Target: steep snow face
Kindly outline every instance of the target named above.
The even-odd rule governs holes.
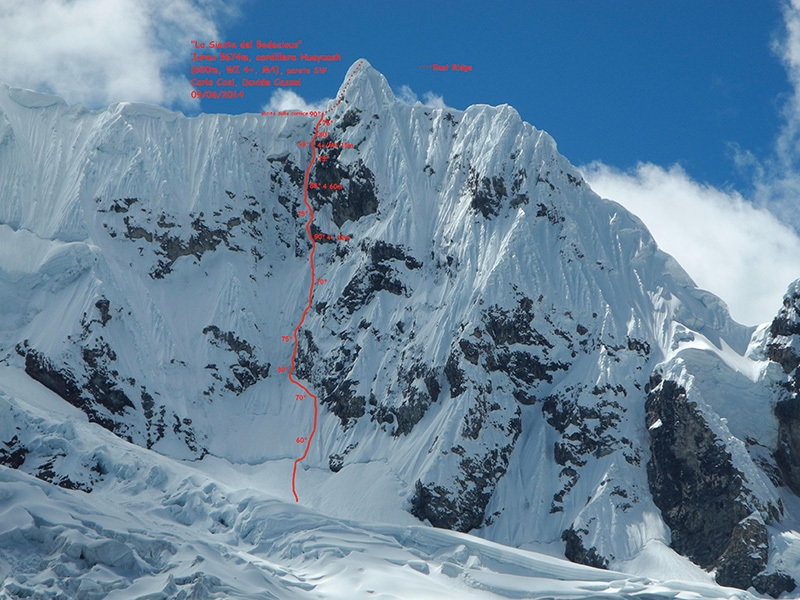
[[[683,438],[674,415],[692,415],[716,470],[728,478],[728,517],[715,528],[717,544],[700,558],[686,551],[703,527],[679,532],[687,546],[671,544],[706,569],[730,564],[732,539],[764,540],[771,553],[749,568],[749,578],[785,572],[775,550],[798,551],[773,471],[778,443],[769,357],[745,352],[753,330],[733,322],[721,300],[697,288],[673,259],[659,250],[639,218],[593,193],[547,134],[522,121],[512,107],[473,106],[464,111],[403,106],[380,74],[363,61],[319,126],[316,118],[206,115],[191,119],[153,107],[122,104],[95,113],[34,93],[0,86],[0,347],[9,372],[23,372],[52,392],[72,411],[121,438],[166,457],[225,463],[266,478],[275,498],[291,499],[291,465],[312,432],[316,409],[288,380],[295,328],[311,296],[311,307],[300,330],[294,373],[320,400],[311,448],[296,477],[300,503],[332,516],[404,523],[417,519],[513,546],[544,549],[593,566],[647,565],[646,555],[675,541],[670,531],[686,511],[705,514],[694,496],[710,467],[700,464],[694,488],[673,489],[683,458],[674,451]],[[78,464],[46,445],[31,446],[29,419],[11,409],[3,434],[2,463],[59,485],[90,491],[104,478],[89,460]],[[740,514],[761,520],[749,530],[733,518]],[[315,283],[310,282],[311,239],[314,243]],[[312,220],[303,201],[305,188],[314,213]]]

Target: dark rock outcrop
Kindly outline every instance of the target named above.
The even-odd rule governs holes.
[[[582,529],[576,531],[572,526],[562,532],[561,539],[566,543],[565,550],[565,557],[572,562],[603,569],[608,569],[608,561],[600,555],[595,547],[586,548],[579,533],[588,534],[588,530]]]
[[[651,458],[647,465],[648,480],[655,504],[660,508],[665,521],[672,531],[672,547],[704,568],[715,566],[731,540],[734,528],[752,512],[741,499],[743,488],[742,474],[733,467],[730,456],[702,418],[695,405],[689,403],[684,388],[669,380],[659,381],[657,376],[650,382],[651,389],[646,401],[647,423],[650,433]]]
[[[112,201],[111,209],[98,211],[109,215],[108,220],[102,224],[110,237],[115,238],[120,234],[126,239],[137,244],[140,256],[144,256],[145,251],[153,254],[154,262],[148,273],[152,279],[163,279],[173,271],[176,262],[183,257],[193,257],[198,263],[206,253],[215,251],[221,246],[233,252],[245,251],[236,242],[236,238],[250,243],[263,238],[264,232],[258,221],[262,219],[263,208],[259,209],[259,204],[255,197],[248,194],[245,198],[248,207],[235,212],[232,206],[225,204],[223,210],[217,211],[211,216],[202,213],[179,216],[160,212],[155,215],[145,202],[139,211],[130,212],[116,200]],[[101,298],[101,303],[95,306],[100,310],[103,326],[109,318],[107,300]],[[296,176],[296,168],[287,161],[285,168],[288,178],[294,180]],[[264,257],[255,245],[249,249],[257,262]],[[283,182],[282,174],[273,172],[273,181]],[[280,240],[287,246],[291,246],[278,232]],[[231,192],[226,192],[231,201],[236,196]]]
[[[215,346],[231,352],[236,358],[236,362],[228,366],[232,377],[223,379],[215,365],[209,365],[205,368],[215,372],[211,375],[219,381],[223,382],[224,388],[238,395],[259,381],[268,377],[270,370],[270,363],[262,363],[257,360],[255,349],[250,343],[237,337],[235,333],[230,331],[224,332],[214,325],[209,325],[202,330],[203,334],[210,336],[210,343]]]
[[[781,365],[787,379],[782,383],[778,392],[779,399],[776,403],[774,412],[778,422],[778,443],[775,453],[775,460],[781,470],[783,480],[796,494],[800,494],[800,399],[797,394],[800,390],[800,357],[796,349],[800,333],[800,288],[794,286],[784,298],[782,307],[770,327],[770,341],[767,345],[767,358]]]
[[[128,408],[133,408],[133,404],[123,391],[117,388],[106,370],[97,363],[97,356],[86,349],[83,355],[89,366],[88,381],[79,383],[75,376],[67,369],[58,367],[48,358],[34,349],[29,348],[24,352],[25,360],[25,371],[30,377],[43,385],[86,414],[90,421],[98,424],[112,432],[125,437],[129,429],[117,419],[113,418],[113,414],[120,415]]]
[[[332,210],[332,218],[337,227],[341,228],[346,221],[354,222],[366,216],[377,213],[379,202],[374,173],[359,159],[350,164],[345,165],[337,161],[341,151],[338,147],[326,150],[327,161],[315,161],[308,180],[315,185],[309,191],[309,200],[316,209],[329,204]],[[338,142],[330,138],[332,145]]]
[[[490,177],[482,176],[471,166],[467,183],[468,190],[471,198],[471,206],[476,212],[480,212],[484,218],[489,218],[498,215],[503,202],[508,195],[503,177],[494,176]]]
[[[672,548],[705,569],[716,569],[717,583],[746,590],[766,568],[768,560],[768,535],[764,515],[751,502],[744,475],[734,467],[731,455],[710,428],[695,404],[689,401],[685,389],[675,382],[654,375],[650,381],[646,403],[646,422],[650,435],[651,458],[647,465],[648,482],[652,496],[672,534]],[[769,517],[776,518],[779,510],[769,505]]]
[[[508,422],[507,432],[509,436],[507,445],[486,450],[483,454],[462,456],[458,466],[459,474],[455,480],[455,486],[447,486],[432,481],[424,484],[420,479],[415,483],[415,493],[412,498],[410,512],[420,520],[429,522],[435,527],[467,532],[480,527],[487,523],[486,508],[498,482],[507,471],[510,456],[521,431],[521,420],[518,408],[517,415]],[[458,452],[454,449],[456,455],[463,454],[463,448]]]
[[[167,409],[163,403],[157,405],[154,397],[143,385],[139,391],[140,401],[133,402],[131,392],[137,381],[118,372],[116,352],[101,338],[91,339],[91,328],[96,322],[102,326],[101,320],[88,321],[80,339],[82,343],[77,349],[78,357],[69,352],[56,358],[49,357],[30,346],[27,340],[17,345],[16,352],[24,358],[26,374],[86,414],[90,422],[97,424],[129,442],[137,443],[150,448],[165,437]],[[203,455],[207,451],[196,442],[194,430],[189,419],[170,413],[180,425],[172,430],[192,454]],[[44,474],[49,472],[45,467]]]
[[[408,294],[408,289],[402,278],[404,272],[421,268],[423,264],[412,256],[402,247],[381,241],[377,241],[371,244],[361,243],[360,248],[367,258],[345,287],[337,304],[346,310],[349,315],[353,313],[370,302],[376,293],[383,291],[399,296]]]
[[[778,444],[775,454],[775,461],[780,468],[783,480],[796,494],[800,494],[800,399],[796,394],[792,394],[787,398],[777,402],[774,411],[778,421]]]
[[[767,594],[775,598],[785,592],[790,593],[794,591],[797,587],[795,580],[790,576],[784,573],[775,572],[768,574],[759,574],[753,580],[753,586],[760,594]]]
[[[24,464],[27,455],[29,451],[25,446],[21,444],[17,434],[8,441],[3,443],[0,447],[0,464],[13,469],[17,469]]]

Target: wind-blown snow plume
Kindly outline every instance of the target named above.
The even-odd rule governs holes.
[[[272,111],[276,112],[281,111],[297,110],[306,112],[311,111],[324,111],[330,104],[333,99],[327,98],[314,102],[308,102],[298,94],[291,90],[279,89],[274,92],[270,98],[269,102],[262,107],[262,111]]]

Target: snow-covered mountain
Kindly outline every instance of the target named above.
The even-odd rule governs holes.
[[[800,570],[800,413],[797,397],[800,359],[800,283],[791,288],[775,321],[754,330],[732,321],[722,300],[697,288],[675,260],[659,250],[642,222],[619,205],[595,195],[547,134],[522,121],[512,107],[476,105],[464,111],[408,106],[395,99],[386,80],[365,61],[358,61],[323,116],[202,115],[193,119],[152,106],[120,104],[96,112],[41,94],[0,85],[0,465],[0,593],[74,598],[373,597],[369,591],[403,597],[750,597],[717,584],[773,595],[794,594]]]

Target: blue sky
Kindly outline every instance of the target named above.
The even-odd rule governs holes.
[[[591,186],[601,195],[617,200],[641,217],[662,247],[675,256],[700,286],[719,294],[730,306],[735,319],[751,324],[771,319],[789,282],[800,276],[800,69],[800,0],[671,0],[667,2],[631,0],[546,0],[487,3],[472,0],[428,2],[301,1],[297,3],[251,0],[0,0],[0,82],[51,92],[96,109],[119,100],[160,104],[193,115],[203,112],[260,112],[264,106],[287,101],[273,96],[273,88],[248,88],[245,100],[191,101],[191,40],[301,40],[303,53],[342,55],[324,75],[304,76],[295,101],[313,103],[334,96],[349,65],[362,56],[386,76],[398,95],[462,109],[473,103],[512,104],[526,121],[552,134],[564,156],[583,170]],[[433,63],[470,65],[470,72],[437,72],[419,67]]]
[[[791,92],[785,71],[771,45],[783,28],[780,2],[769,0],[747,2],[679,0],[665,2],[574,0],[497,2],[322,2],[274,3],[251,0],[240,5],[244,18],[228,20],[220,29],[226,40],[256,39],[303,40],[302,49],[310,53],[339,53],[343,58],[326,76],[306,77],[297,92],[310,101],[332,96],[347,68],[357,58],[366,57],[398,91],[405,84],[421,96],[428,91],[442,97],[447,105],[462,109],[473,103],[512,104],[525,120],[554,135],[562,152],[576,165],[598,160],[625,169],[644,161],[667,165],[678,163],[693,177],[717,186],[750,184],[733,159],[736,146],[762,156],[771,150],[780,123],[781,97]],[[246,103],[232,101],[202,102],[204,111],[257,111],[272,90],[266,89]],[[472,65],[471,72],[433,72],[418,67],[435,62]]]

